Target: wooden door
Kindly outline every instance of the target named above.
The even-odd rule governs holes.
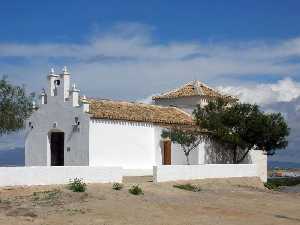
[[[164,151],[163,164],[166,165],[171,165],[171,140],[165,140],[164,143]]]

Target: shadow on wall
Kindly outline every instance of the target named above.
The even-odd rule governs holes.
[[[206,141],[205,148],[205,153],[206,151],[205,158],[205,163],[210,164],[232,164],[233,162],[233,153],[234,153],[233,149],[230,149],[230,147],[222,144],[223,145],[210,141]],[[252,163],[251,160],[249,153],[247,157],[240,163],[243,164]],[[244,153],[243,151],[238,151],[237,157],[238,159],[242,157]]]
[[[16,148],[14,149],[4,150],[0,150],[0,167],[9,166],[24,166],[25,164],[25,152],[24,148]]]

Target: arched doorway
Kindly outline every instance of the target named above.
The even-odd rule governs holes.
[[[56,131],[54,132],[52,132],[49,134],[50,138],[50,143],[51,161],[51,166],[64,166],[64,132]]]

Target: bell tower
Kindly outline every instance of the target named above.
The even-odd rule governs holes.
[[[59,80],[59,75],[55,74],[54,70],[52,67],[48,76],[48,95],[51,96],[56,96],[57,94],[57,89],[56,85],[58,78]]]
[[[63,91],[62,95],[65,102],[66,101],[69,99],[70,83],[70,73],[68,71],[66,66],[64,66],[64,67],[61,74],[60,75],[61,80],[62,84],[61,83]]]

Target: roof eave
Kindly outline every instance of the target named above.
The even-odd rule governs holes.
[[[169,121],[160,121],[142,120],[132,120],[124,118],[119,118],[105,117],[101,116],[101,117],[95,115],[91,115],[90,117],[91,119],[108,120],[114,120],[119,121],[132,122],[149,123],[153,124],[170,125],[181,125],[192,126],[196,124],[193,122],[183,122],[181,123]]]

